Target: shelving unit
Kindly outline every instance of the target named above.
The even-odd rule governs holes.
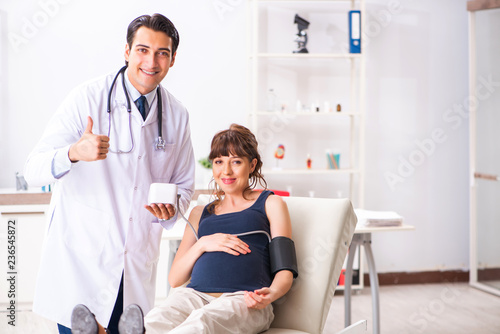
[[[347,191],[341,191],[343,197],[349,197],[355,207],[363,207],[364,189],[364,101],[365,62],[363,53],[348,53],[348,11],[360,10],[364,19],[365,4],[363,0],[352,1],[332,0],[315,1],[299,0],[252,0],[248,2],[249,24],[249,78],[248,121],[257,137],[263,153],[264,166],[272,166],[282,162],[273,161],[273,149],[285,141],[285,157],[292,150],[291,158],[279,169],[266,167],[263,172],[272,186],[274,177],[282,175],[323,176],[329,179],[348,178],[347,182],[339,180],[339,189],[343,186]],[[311,22],[308,30],[309,40],[307,46],[309,53],[292,53],[295,46],[294,37],[297,29],[293,22],[295,13]],[[340,169],[327,169],[326,149],[340,148],[341,154]],[[279,94],[279,111],[266,111],[266,91],[274,88]],[[305,162],[308,153],[314,154],[312,169],[307,169]],[[332,193],[323,192],[328,197],[336,197],[339,192],[334,190],[335,185],[331,185]],[[342,108],[341,112],[325,110],[327,106],[334,110],[339,102]],[[319,112],[301,110],[314,108],[319,107]],[[308,137],[308,140],[297,139],[296,137]],[[304,107],[299,110],[298,104]],[[285,111],[281,111],[283,104]]]
[[[319,197],[349,197],[356,208],[364,208],[364,136],[365,120],[364,113],[365,61],[363,53],[349,53],[348,11],[361,10],[361,33],[364,25],[365,0],[326,0],[318,1],[296,0],[249,0],[247,4],[249,45],[248,123],[257,137],[264,162],[264,174],[270,188],[279,189],[289,188],[286,183],[293,179],[293,196],[304,196],[304,188],[301,193],[295,193],[295,185],[302,182]],[[298,30],[294,22],[295,13],[309,21],[307,53],[292,53],[297,45],[293,39]],[[341,153],[340,169],[329,169],[325,153],[327,149],[338,149]],[[267,111],[266,95],[271,88],[278,94],[278,110]],[[279,144],[285,144],[285,159],[281,161],[274,160],[274,151]],[[353,288],[363,288],[362,257],[357,259],[359,284],[353,284]],[[306,158],[310,154],[314,165],[310,170],[306,166]],[[341,112],[336,111],[337,104],[341,105]],[[280,163],[280,168],[268,167]],[[319,107],[319,112],[314,111],[315,107]]]
[[[487,91],[488,95],[484,95],[484,83],[486,78],[497,78],[500,74],[500,67],[497,60],[500,53],[500,46],[495,28],[500,16],[500,1],[482,1],[476,0],[467,2],[467,7],[469,18],[469,96],[474,97],[480,103],[470,103],[469,108],[469,179],[470,191],[469,195],[470,235],[469,251],[470,257],[470,272],[469,285],[479,289],[500,296],[500,263],[498,256],[500,249],[498,238],[500,231],[498,220],[500,216],[495,199],[500,195],[500,167],[499,160],[496,155],[490,153],[498,150],[498,143],[500,138],[498,128],[500,117],[498,106],[500,102],[500,92],[496,89]]]

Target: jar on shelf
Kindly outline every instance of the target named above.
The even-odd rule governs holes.
[[[268,90],[267,97],[267,103],[266,110],[272,112],[277,110],[277,97],[273,89],[272,88]]]

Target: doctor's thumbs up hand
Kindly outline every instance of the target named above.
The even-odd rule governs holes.
[[[69,158],[72,162],[83,161],[93,161],[102,160],[106,159],[108,151],[109,145],[109,137],[103,135],[99,135],[93,134],[92,130],[93,126],[93,122],[92,118],[88,115],[88,122],[85,130],[80,139],[70,147],[68,154]]]

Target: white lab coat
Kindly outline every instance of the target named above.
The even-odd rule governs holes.
[[[88,114],[93,118],[93,134],[108,134],[107,96],[114,74],[102,78],[86,83],[74,90],[63,103],[50,122],[42,138],[28,158],[25,168],[25,177],[30,185],[39,186],[56,182],[53,191],[33,307],[34,312],[70,328],[70,317],[73,307],[80,303],[87,305],[104,327],[108,324],[116,299],[121,277],[124,272],[124,307],[135,302],[147,313],[154,305],[156,273],[162,229],[156,218],[145,209],[149,187],[152,182],[174,183],[178,185],[181,196],[181,212],[187,208],[194,189],[194,161],[187,110],[166,89],[162,88],[163,120],[163,137],[167,143],[165,151],[155,151],[153,146],[158,134],[156,97],[145,122],[132,100],[132,131],[135,147],[130,154],[109,154],[105,160],[90,162],[81,161],[71,165],[69,172],[57,180],[51,173],[57,151],[59,158],[67,155],[69,146],[80,138],[86,127]],[[110,138],[111,149],[129,150],[131,143],[126,99],[119,76],[112,95],[112,124]]]

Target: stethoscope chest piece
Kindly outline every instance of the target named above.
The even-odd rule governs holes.
[[[166,142],[165,141],[162,137],[158,137],[155,141],[155,149],[158,151],[165,151],[165,146]]]

